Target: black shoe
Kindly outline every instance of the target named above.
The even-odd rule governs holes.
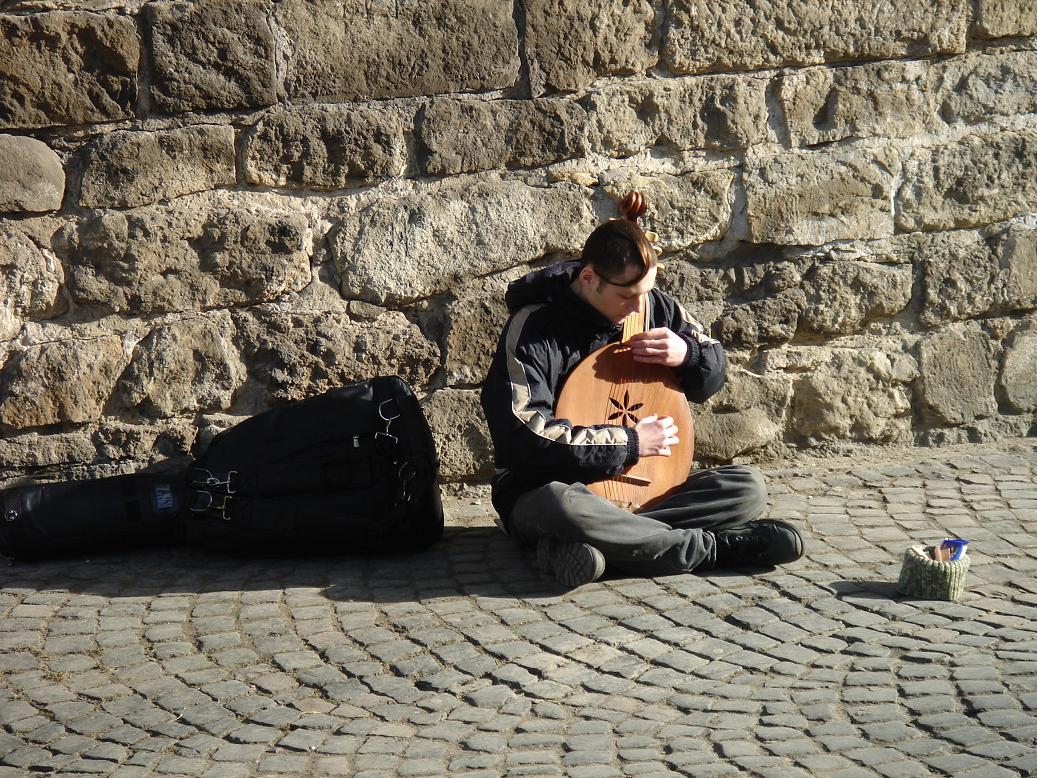
[[[715,532],[716,561],[714,566],[719,568],[732,567],[770,567],[791,562],[800,558],[804,552],[803,538],[796,528],[785,522],[773,520],[761,520],[748,523],[740,528]]]
[[[574,588],[598,579],[603,574],[605,567],[605,560],[600,551],[585,543],[558,541],[548,538],[540,538],[537,545],[537,563],[541,571],[551,576],[568,588]]]

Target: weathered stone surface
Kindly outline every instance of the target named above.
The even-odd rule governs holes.
[[[96,450],[88,433],[83,431],[43,434],[36,432],[29,432],[0,439],[0,466],[1,470],[27,471],[50,466],[91,462],[95,458]]]
[[[716,335],[726,347],[755,349],[761,346],[771,346],[790,341],[795,335],[799,326],[799,318],[807,304],[804,290],[797,288],[781,290],[765,298],[731,306],[720,316],[715,325]]]
[[[908,356],[872,349],[822,349],[811,369],[795,380],[792,407],[791,428],[808,445],[837,441],[853,440],[882,443],[907,443],[910,439],[911,421],[910,417],[911,403],[908,383],[917,376],[916,362]]]
[[[804,274],[803,285],[807,295],[807,305],[800,315],[799,322],[804,329],[830,336],[851,334],[858,331],[870,320],[892,316],[903,310],[911,300],[913,276],[911,266],[892,266],[869,262],[835,261],[817,263]]]
[[[23,16],[0,15],[0,128],[30,128],[66,124],[83,124],[132,117],[137,97],[137,69],[140,56],[140,42],[134,20],[123,16],[57,11]]]
[[[196,196],[179,200],[176,208],[152,206],[129,212],[104,212],[80,224],[70,235],[68,251],[72,260],[69,285],[73,297],[80,303],[138,315],[206,308],[272,300],[286,292],[300,290],[310,281],[309,254],[312,238],[306,219],[298,214],[266,207],[241,198]]]
[[[441,463],[440,476],[445,481],[469,480],[473,478],[487,478],[493,474],[493,449],[480,404],[478,390],[444,389],[431,394],[423,400],[422,406],[434,435]]]
[[[1037,229],[1029,229],[1021,227],[1012,227],[994,238],[992,243],[1002,269],[1008,272],[999,276],[1001,284],[1003,307],[1008,310],[1028,309],[1037,307]]]
[[[407,111],[358,106],[312,105],[271,112],[246,136],[243,154],[245,178],[252,184],[323,189],[340,189],[357,182],[369,182],[401,174],[407,162],[407,139],[404,126],[413,123],[414,109]]]
[[[904,164],[904,182],[896,197],[897,228],[904,231],[939,230],[995,223],[1037,208],[1037,178],[1032,174],[1037,167],[1037,131],[1006,131],[993,135],[971,135],[945,146],[918,150]]]
[[[984,121],[993,116],[1007,116],[1037,112],[1037,51],[1020,51],[968,55],[950,59],[932,67],[936,80],[936,101],[945,120],[949,122],[959,121],[972,123]]]
[[[151,3],[144,8],[150,29],[152,57],[151,94],[155,106],[164,112],[198,111],[252,107],[272,104],[276,101],[274,38],[268,19],[271,6],[270,0],[200,0],[196,2],[173,2]]]
[[[586,111],[575,102],[555,99],[482,101],[441,98],[433,101],[425,113],[419,129],[419,136],[427,151],[424,167],[427,174],[442,175],[505,168],[542,166],[581,155],[584,147],[584,133],[587,120]]]
[[[727,374],[727,381],[722,389],[708,401],[707,408],[716,413],[756,409],[763,411],[768,417],[775,421],[780,421],[787,410],[791,396],[791,380],[788,376],[778,373],[758,374],[741,367],[731,366]]]
[[[599,76],[623,73],[641,73],[655,65],[658,59],[655,38],[657,0],[608,0],[592,4],[571,0],[527,0],[524,4],[526,35],[526,56],[528,60],[530,83],[534,96],[546,91],[576,91],[586,87]]]
[[[926,337],[919,343],[920,397],[929,415],[941,423],[960,424],[996,414],[997,406],[994,397],[994,386],[997,368],[997,355],[995,346],[976,324],[955,324]]]
[[[978,0],[976,15],[976,31],[979,36],[989,38],[1027,36],[1037,34],[1037,17],[1029,0]]]
[[[245,367],[232,343],[234,328],[229,312],[218,312],[206,317],[194,317],[158,326],[138,345],[128,368],[122,378],[119,395],[127,405],[139,407],[146,415],[159,418],[191,414],[201,411],[228,409],[232,404],[234,393],[246,379]]]
[[[129,359],[121,339],[115,335],[85,340],[60,340],[28,347],[14,354],[0,373],[0,422],[20,430],[64,422],[86,422],[98,419],[118,378]]]
[[[447,0],[437,3],[409,2],[389,4],[354,0],[288,0],[277,5],[275,16],[291,44],[284,87],[290,99],[313,98],[337,101],[490,90],[512,87],[518,80],[520,66],[513,4],[505,0]]]
[[[0,134],[0,212],[43,212],[60,209],[64,195],[65,175],[59,156],[44,143],[33,138]]]
[[[934,100],[928,85],[929,64],[913,61],[833,68],[807,68],[779,77],[777,93],[782,104],[787,132],[795,145],[811,145],[839,140],[850,137],[906,137],[931,129],[936,121]]]
[[[236,182],[234,140],[234,129],[228,126],[196,126],[157,132],[113,132],[100,137],[91,147],[84,167],[79,202],[83,207],[135,207]]]
[[[239,391],[247,410],[259,410],[270,396],[277,400],[299,399],[377,375],[399,375],[415,388],[423,387],[439,365],[439,348],[400,312],[387,311],[375,319],[360,322],[340,313],[296,313],[273,306],[259,306],[235,315],[238,347],[250,371],[250,381]]]
[[[669,5],[662,57],[675,71],[683,73],[750,69],[796,64],[816,64],[846,60],[879,59],[916,55],[965,51],[970,6],[967,0],[913,0],[895,5],[877,0],[863,0],[853,3],[822,5],[804,0],[765,0],[748,5],[740,0],[676,0]]]
[[[456,292],[456,300],[448,304],[445,310],[445,362],[446,380],[449,385],[479,383],[486,377],[496,346],[497,340],[507,320],[508,315],[504,297],[508,282],[508,276],[495,276],[475,281]]]
[[[978,233],[971,231],[957,231],[930,235],[918,234],[905,237],[899,244],[899,252],[919,269],[921,304],[918,321],[929,328],[948,321],[965,319],[986,313],[996,308],[1003,280],[997,257]]]
[[[625,157],[658,145],[678,150],[699,149],[729,149],[744,148],[767,139],[766,78],[724,75],[681,79],[655,80],[608,86],[591,93],[585,100],[591,123],[588,133],[592,149],[611,156]]]
[[[686,261],[676,257],[667,257],[664,264],[657,277],[658,286],[683,304],[695,318],[707,327],[711,326],[724,309],[727,296],[737,290],[737,281],[734,270],[713,264]]]
[[[456,180],[421,188],[407,195],[377,200],[344,220],[331,234],[331,244],[344,295],[377,303],[409,301],[439,293],[473,277],[512,267],[556,250],[577,252],[596,222],[584,193],[575,186],[562,184],[538,189],[516,181]]]
[[[61,292],[64,275],[62,267],[56,256],[40,247],[10,224],[0,223],[0,342],[12,338],[17,334],[24,321],[32,319],[45,319],[61,314],[67,307],[67,302]]]
[[[728,462],[737,456],[757,450],[778,439],[781,432],[781,427],[756,408],[720,414],[708,413],[695,416],[695,456],[713,461]]]
[[[893,215],[890,205],[896,165],[896,151],[883,147],[867,147],[818,152],[795,151],[770,157],[751,157],[746,161],[745,181],[748,225],[751,239],[756,242],[818,245],[842,239],[887,237],[893,233]]]
[[[106,417],[91,429],[91,441],[97,451],[88,478],[116,474],[110,470],[120,469],[120,463],[130,464],[129,472],[140,470],[142,466],[158,464],[153,470],[166,472],[189,466],[190,460],[184,461],[190,453],[196,437],[196,431],[193,419],[164,419],[146,424],[130,424]]]
[[[731,367],[728,371],[726,384],[708,403],[704,409],[694,409],[696,456],[716,461],[729,461],[735,457],[763,447],[779,439],[785,414],[791,398],[791,378],[779,374],[759,375],[738,367]]]
[[[630,191],[638,191],[644,194],[649,204],[649,210],[640,222],[644,228],[658,233],[657,249],[666,252],[681,250],[700,243],[723,238],[730,226],[732,213],[730,193],[735,174],[725,170],[720,170],[674,176],[661,173],[649,176],[619,171],[602,177],[603,188],[618,201]]]
[[[998,381],[1001,392],[1013,411],[1024,412],[1037,410],[1037,329],[1032,324],[1027,328],[1013,334],[1006,343],[1004,356]]]

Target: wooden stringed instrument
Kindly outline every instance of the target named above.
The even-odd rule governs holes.
[[[650,329],[648,295],[641,299],[640,311],[624,318],[622,339],[618,342],[606,345],[585,357],[568,376],[557,401],[555,415],[580,426],[609,424],[632,427],[647,416],[672,417],[678,430],[679,443],[670,447],[670,456],[642,456],[638,462],[613,478],[586,484],[591,492],[633,512],[648,509],[682,487],[690,473],[694,452],[693,419],[688,402],[672,369],[663,365],[635,362],[628,341],[633,335]],[[623,202],[624,213],[635,218],[643,213],[647,206],[642,199],[629,208],[629,196]]]

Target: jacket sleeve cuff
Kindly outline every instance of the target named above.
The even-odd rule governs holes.
[[[639,436],[635,429],[631,428],[627,430],[628,436],[626,457],[622,468],[626,468],[635,464],[640,459],[639,448]]]
[[[686,343],[688,347],[687,353],[681,367],[693,367],[698,365],[701,359],[701,347],[697,340],[693,337],[684,333],[678,334]]]

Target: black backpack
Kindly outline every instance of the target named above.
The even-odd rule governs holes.
[[[217,435],[188,476],[188,509],[184,523],[185,538],[194,545],[253,553],[288,551],[309,553],[410,549],[425,547],[442,537],[443,514],[437,477],[439,463],[432,435],[416,397],[404,380],[391,375],[349,385],[309,399],[289,403],[252,417]]]

